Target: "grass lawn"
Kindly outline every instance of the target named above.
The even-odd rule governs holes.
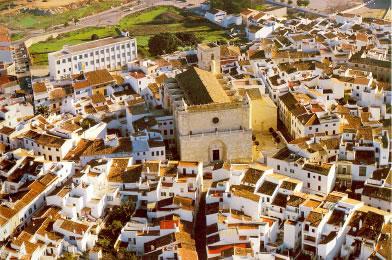
[[[124,1],[120,0],[104,0],[106,1],[94,2],[93,4],[89,5],[73,10],[66,11],[62,13],[51,15],[38,15],[30,13],[21,13],[12,17],[10,20],[8,16],[2,15],[0,17],[0,24],[3,23],[9,27],[13,29],[42,29],[50,27],[56,25],[60,25],[73,20],[74,18],[78,18],[78,19],[109,9],[113,6],[118,6]]]
[[[148,42],[149,38],[156,34],[164,32],[182,32],[186,31],[195,33],[199,39],[205,42],[217,41],[227,39],[224,30],[217,26],[208,22],[204,18],[188,13],[183,13],[183,11],[173,7],[161,6],[155,8],[127,16],[122,19],[118,26],[123,30],[129,31],[132,36],[136,37],[139,52],[148,55]],[[92,34],[96,33],[101,38],[117,34],[114,27],[97,28],[87,28],[69,33],[63,36],[59,39],[52,39],[48,41],[35,44],[28,49],[33,58],[33,63],[39,65],[43,65],[47,64],[47,53],[59,50],[64,44],[71,45],[76,44],[90,40]]]
[[[11,39],[12,41],[16,41],[22,39],[25,35],[22,33],[15,33],[11,34]]]
[[[224,30],[218,26],[211,23],[202,17],[197,16],[191,13],[169,6],[159,6],[143,12],[130,15],[123,18],[120,22],[119,26],[122,30],[126,30],[130,32],[130,34],[137,38],[138,44],[138,49],[140,49],[142,53],[148,53],[148,42],[149,38],[156,34],[164,32],[170,32],[174,33],[179,32],[194,32],[198,38],[205,42],[217,41],[220,40],[227,39]]]

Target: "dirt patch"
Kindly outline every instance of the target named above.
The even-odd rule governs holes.
[[[370,3],[370,4],[364,7],[355,10],[349,13],[356,14],[358,14],[364,17],[370,17],[374,18],[385,19],[390,21],[392,20],[391,13],[391,2],[388,0],[377,0],[373,3]]]
[[[0,0],[0,15],[10,14],[14,14],[20,11],[27,13],[42,15],[49,14],[57,14],[72,10],[76,10],[82,7],[88,6],[100,2],[105,2],[102,0],[44,0],[11,0],[13,1],[5,0]],[[123,0],[124,4],[130,2],[130,0]]]
[[[363,0],[314,0],[310,0],[308,5],[307,8],[318,11],[323,13],[327,13],[327,14],[341,11],[346,10],[353,7],[361,4]],[[293,5],[295,6],[297,2],[298,1],[294,0]]]

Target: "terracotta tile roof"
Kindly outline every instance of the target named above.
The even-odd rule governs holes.
[[[126,153],[127,155],[132,152],[132,143],[130,139],[131,138],[119,138],[119,145],[117,146],[109,146],[105,145],[104,141],[101,139],[94,140],[92,144],[83,152],[82,156],[106,155],[113,154],[119,154]]]
[[[100,103],[104,103],[106,101],[105,96],[99,93],[95,94],[94,93],[91,97],[92,103],[95,104]]]
[[[328,175],[332,166],[329,164],[320,164],[322,165],[315,163],[306,163],[305,165],[304,163],[303,170],[304,170],[323,175]]]
[[[47,89],[44,82],[36,82],[38,83],[34,83],[32,87],[33,88],[33,92],[35,93],[39,93],[46,92],[47,90]]]
[[[141,176],[142,170],[142,165],[129,165],[129,158],[126,158],[122,159],[113,159],[112,162],[109,172],[108,177],[108,182],[125,183],[134,183],[138,182]]]
[[[230,188],[231,191],[233,195],[251,200],[257,202],[260,200],[260,196],[254,193],[254,188],[244,185],[232,185]]]
[[[47,147],[50,147],[59,148],[64,144],[66,140],[62,138],[55,136],[44,134],[42,134],[37,137],[39,138],[35,138],[35,142],[40,145]]]
[[[8,136],[16,130],[14,128],[6,127],[8,126],[3,126],[0,130],[0,134],[4,134],[4,135]]]
[[[268,181],[264,181],[260,187],[259,188],[257,192],[264,194],[269,195],[271,196],[274,192],[278,185],[278,184]]]
[[[60,220],[55,221],[59,223],[60,228],[73,233],[75,234],[82,235],[89,230],[89,226],[85,224],[79,223],[71,220],[63,219],[58,219]]]
[[[104,69],[103,70],[99,70],[87,72],[84,75],[80,80],[74,81],[73,86],[74,89],[80,89],[88,87],[92,87],[100,85],[110,84],[115,82],[115,80],[109,72],[108,70]],[[81,77],[81,75],[76,75],[76,77]]]
[[[184,91],[185,96],[190,105],[196,105],[214,103],[223,103],[230,102],[229,98],[225,92],[222,86],[217,79],[211,72],[205,71],[195,67],[191,67],[191,68],[184,72],[177,75],[176,78],[180,88]]]
[[[264,171],[256,170],[258,169],[248,168],[250,169],[246,170],[245,174],[241,182],[244,183],[256,184],[259,179],[263,176]]]

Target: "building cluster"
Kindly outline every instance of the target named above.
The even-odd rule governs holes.
[[[164,55],[153,60],[138,58],[136,40],[125,34],[70,46],[49,54],[49,76],[34,78],[30,89],[23,88],[11,68],[15,65],[7,29],[0,30],[0,259],[55,259],[66,254],[87,256],[91,259],[107,259],[114,252],[152,259],[306,259],[313,256],[322,259],[389,259],[391,254],[391,204],[392,184],[391,161],[391,24],[386,21],[339,13],[329,17],[288,19],[285,6],[261,11],[249,9],[235,15],[203,5],[204,18],[225,28],[242,29],[248,44],[200,43],[193,49]],[[113,217],[118,210],[125,212],[117,230],[113,227]],[[109,233],[112,237],[112,245],[103,242]]]

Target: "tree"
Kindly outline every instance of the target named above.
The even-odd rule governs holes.
[[[110,240],[106,239],[107,238],[103,238],[98,240],[98,244],[102,246],[103,248],[107,248],[109,247],[111,243]]]
[[[121,205],[121,209],[127,218],[128,220],[131,217],[135,209],[135,202],[129,199],[127,200],[122,201]]]
[[[201,41],[196,37],[195,33],[191,32],[179,32],[174,35],[181,41],[181,45],[184,46],[193,46],[199,43]]]
[[[288,0],[288,4],[292,4],[294,2],[292,0]]]
[[[310,0],[297,0],[297,4],[300,6],[308,6],[310,2],[308,1]]]
[[[100,37],[96,34],[92,34],[91,36],[91,40],[98,40],[99,38]]]
[[[64,27],[68,27],[69,25],[68,21],[67,23],[66,21],[64,24]]]
[[[149,39],[148,45],[150,54],[154,55],[155,56],[175,52],[180,45],[180,42],[178,38],[174,35],[170,33],[161,33],[156,35]]]
[[[80,124],[83,129],[85,130],[97,124],[98,123],[94,122],[96,121],[90,118],[86,118],[82,120]]]
[[[63,260],[75,260],[78,258],[76,257],[72,254],[68,252],[66,252],[58,259]]]
[[[39,114],[41,114],[46,117],[49,115],[49,107],[47,106],[41,105],[37,107],[36,112]]]
[[[121,29],[118,27],[116,27],[115,30],[117,34],[117,35],[121,35],[122,33]]]
[[[78,18],[74,18],[74,24],[76,25],[80,20]]]
[[[269,131],[271,134],[274,132],[274,129],[271,127],[270,126]]]
[[[112,233],[114,234],[122,228],[123,226],[121,222],[122,221],[116,220],[114,220],[111,225]]]

